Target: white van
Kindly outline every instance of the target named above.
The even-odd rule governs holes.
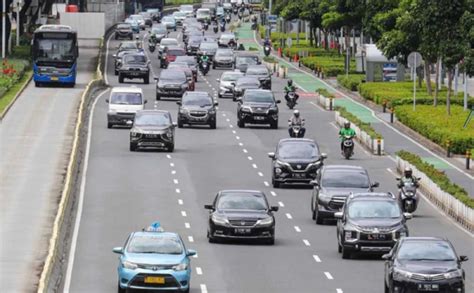
[[[199,8],[196,13],[196,17],[197,21],[203,22],[211,19],[211,16],[210,9],[206,8]]]
[[[107,126],[109,129],[116,125],[131,125],[131,122],[133,122],[135,115],[138,110],[144,110],[144,105],[148,102],[144,98],[142,89],[134,86],[129,87],[114,87],[111,92],[109,99],[106,99],[106,101],[109,105],[107,116]]]

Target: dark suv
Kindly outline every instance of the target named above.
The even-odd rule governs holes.
[[[149,84],[149,76],[150,70],[149,66],[150,62],[149,61],[144,54],[138,53],[131,54],[127,54],[122,57],[122,61],[118,69],[118,75],[119,83],[123,83],[125,78],[134,79],[138,78],[139,79],[143,79],[145,84]]]
[[[408,236],[408,229],[406,225],[406,220],[412,218],[411,214],[403,212],[396,197],[390,193],[359,193],[350,195],[346,200],[342,212],[337,212],[333,215],[337,220],[337,241],[339,253],[342,253],[342,258],[346,259],[350,258],[354,252],[371,253],[385,253],[389,252],[398,240],[402,237]]]
[[[248,66],[261,64],[258,54],[240,53],[235,57],[234,65],[235,63],[235,68],[245,73],[248,67]]]
[[[271,75],[269,71],[265,65],[253,65],[248,67],[244,76],[257,78],[260,82],[262,86],[262,88],[271,90],[272,83],[271,79]]]
[[[133,33],[131,25],[128,23],[118,23],[115,29],[115,36],[114,34],[115,40],[116,40],[124,38],[131,40],[133,40]]]
[[[171,115],[168,111],[158,110],[141,110],[136,113],[133,125],[130,131],[130,151],[135,151],[140,148],[156,148],[166,150],[170,152],[174,151],[174,135],[175,125],[172,121]]]
[[[372,192],[374,188],[380,185],[376,182],[371,183],[367,170],[359,166],[341,165],[328,165],[321,168],[318,172],[314,181],[311,182],[314,186],[311,203],[312,217],[318,224],[323,224],[324,219],[330,219],[334,217],[334,213],[340,211],[345,202],[346,198],[352,193],[367,192]]]
[[[270,124],[270,128],[277,129],[278,127],[278,114],[279,112],[277,104],[281,102],[280,100],[275,100],[273,93],[270,90],[250,89],[245,91],[243,97],[237,99],[238,103],[237,110],[237,124],[239,128],[245,127],[245,123],[258,124]]]
[[[186,124],[191,125],[209,125],[211,129],[216,129],[216,106],[219,104],[214,102],[212,98],[207,92],[187,92],[182,96],[182,101],[178,101],[177,104],[179,105],[178,118],[178,127],[181,128]]]
[[[270,153],[268,154],[272,161],[272,183],[273,187],[278,188],[282,184],[292,183],[307,184],[315,179],[317,170],[322,167],[324,161],[327,157],[326,153],[320,153],[317,143],[313,139],[293,138],[289,138],[287,139],[281,139],[278,144],[274,153]]]
[[[161,97],[176,97],[181,98],[188,89],[189,84],[186,75],[184,71],[177,69],[167,69],[161,71],[159,78],[154,78],[157,80],[156,87],[156,100],[160,100]]]
[[[238,78],[234,84],[234,90],[233,101],[235,101],[244,94],[246,90],[251,89],[261,89],[261,85],[257,78],[249,77],[242,76]]]

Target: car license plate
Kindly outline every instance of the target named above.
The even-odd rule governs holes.
[[[133,76],[137,76],[141,73],[137,72],[131,72],[130,74]]]
[[[254,119],[257,120],[263,120],[266,118],[262,116],[255,116]]]
[[[145,283],[163,284],[165,284],[165,278],[163,277],[147,276],[146,276],[144,280]]]
[[[251,229],[249,228],[236,228],[235,231],[236,234],[247,234],[251,233]]]
[[[57,81],[60,79],[56,76],[52,76],[51,79],[51,81]]]
[[[386,238],[384,234],[369,234],[367,238],[369,240],[385,240]]]
[[[292,176],[293,174],[293,178],[306,178],[305,173],[293,173]]]
[[[437,284],[418,284],[418,290],[421,291],[439,291],[439,285]]]

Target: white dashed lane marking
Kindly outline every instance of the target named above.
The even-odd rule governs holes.
[[[286,213],[286,216],[288,219],[292,219],[292,215],[290,213]]]
[[[207,288],[205,284],[200,284],[201,293],[208,293]]]
[[[248,156],[248,160],[252,161],[254,159],[250,156]]]
[[[269,185],[270,184],[266,181],[264,181],[264,185],[268,187]]]
[[[337,290],[336,288],[336,293],[343,293],[343,290],[339,288]]]
[[[173,175],[177,174],[176,173],[176,170],[172,170],[171,173]]]
[[[270,192],[272,196],[277,196],[277,194],[273,191]]]
[[[174,184],[178,184],[179,182],[177,179],[173,179]]]
[[[295,231],[297,232],[301,232],[301,230],[298,226],[294,226]]]
[[[238,136],[234,137],[238,140],[240,140],[240,137]]]
[[[170,163],[170,166],[173,167],[175,166],[174,163]]]
[[[327,279],[332,280],[333,280],[333,279],[332,275],[328,272],[324,272],[324,273],[327,278]]]
[[[258,168],[256,164],[252,164],[252,166],[255,170],[256,169]]]
[[[198,275],[202,275],[203,273],[201,268],[200,267],[196,267],[196,272]]]
[[[278,203],[280,207],[284,207],[284,206],[283,202],[279,201]]]
[[[262,172],[258,172],[258,174],[261,178],[262,177],[264,176]]]
[[[171,155],[167,154],[166,157],[169,159],[171,159]]]
[[[193,236],[188,236],[188,240],[191,244],[192,242],[193,244],[194,240]]]
[[[321,262],[321,260],[318,255],[313,255],[314,260],[319,263]]]
[[[311,246],[310,242],[308,240],[304,239],[303,238],[303,243],[307,246]]]
[[[244,144],[240,142],[239,141],[239,146],[243,146]]]
[[[183,217],[187,217],[187,213],[185,211],[181,211],[181,214]]]
[[[191,228],[190,223],[185,222],[187,223],[183,224],[185,225],[185,228],[190,229]]]
[[[181,192],[179,188],[178,187],[175,191],[177,192],[175,193],[180,193]]]
[[[182,199],[178,199],[178,203],[179,205],[183,205],[184,203]]]
[[[245,153],[249,152],[245,149],[243,149],[243,152]]]

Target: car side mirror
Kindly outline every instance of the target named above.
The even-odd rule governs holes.
[[[281,103],[281,100],[276,100],[277,105],[278,104]]]
[[[105,102],[108,103],[110,102],[109,99],[105,99]]]
[[[270,210],[273,212],[277,212],[279,209],[279,207],[277,206],[271,206]]]
[[[218,82],[220,82],[220,79],[218,78],[215,80]]]
[[[402,179],[399,177],[397,177],[396,180],[399,181]]]
[[[181,101],[177,101],[176,104],[181,106],[182,104],[182,102]]]
[[[343,212],[337,212],[335,213],[334,214],[334,218],[338,219],[342,219],[343,217]]]
[[[218,106],[219,104],[220,103],[216,102],[215,101],[214,106]]]
[[[196,255],[198,253],[194,250],[190,249],[188,249],[186,254],[188,257]]]
[[[309,182],[311,183],[310,184],[314,186],[319,186],[319,182],[317,180],[313,180]]]
[[[173,122],[172,125],[173,127],[177,127],[177,123],[175,122]]]
[[[237,103],[238,102],[242,102],[242,98],[238,97],[240,98],[236,98]]]
[[[114,54],[112,55],[114,59],[115,58],[117,57],[117,54]]]
[[[459,257],[459,261],[462,262],[468,261],[469,260],[468,256],[463,255]]]
[[[403,213],[404,218],[407,220],[414,218],[412,217],[414,216],[410,213]]]
[[[123,254],[123,247],[116,247],[111,250],[115,253],[119,254]]]
[[[273,152],[269,152],[268,155],[268,157],[274,159],[275,157],[275,153]]]
[[[383,255],[382,255],[381,259],[382,257],[382,259],[387,261],[391,259],[391,254],[385,254]]]
[[[147,104],[148,102],[149,101],[145,99],[144,102],[144,104]]]
[[[323,159],[327,159],[328,156],[327,153],[321,153],[321,158]]]
[[[205,205],[204,208],[210,210],[214,210],[214,209],[213,205]]]
[[[154,80],[157,81],[159,80],[159,77],[154,77]]]
[[[379,187],[380,183],[379,185],[379,182],[374,182],[371,186],[372,188],[376,188]]]

